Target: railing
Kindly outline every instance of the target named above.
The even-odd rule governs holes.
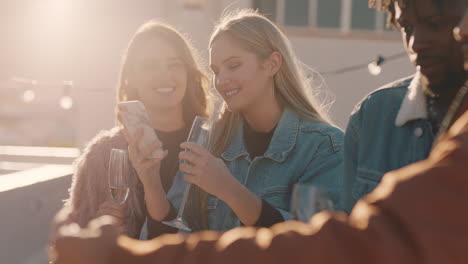
[[[71,162],[79,155],[79,149],[32,147],[0,146],[0,210],[1,214],[0,221],[0,249],[1,263],[23,264],[36,263],[46,263],[46,255],[45,250],[48,240],[50,224],[53,217],[62,205],[62,201],[68,197],[68,189],[70,185],[72,170]]]

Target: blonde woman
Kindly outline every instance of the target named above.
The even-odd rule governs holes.
[[[289,41],[276,25],[263,16],[249,10],[241,10],[224,17],[214,30],[209,44],[210,54],[210,67],[213,73],[214,86],[224,100],[226,107],[216,127],[214,134],[214,150],[212,154],[195,143],[184,143],[180,146],[186,150],[179,153],[179,158],[189,162],[180,164],[180,170],[186,173],[185,180],[199,187],[192,193],[187,214],[194,230],[210,229],[215,230],[226,230],[240,225],[255,226],[267,226],[290,219],[289,208],[292,185],[296,183],[315,185],[326,189],[336,204],[341,183],[343,134],[341,130],[330,124],[326,117],[308,94],[305,77],[299,66]]]

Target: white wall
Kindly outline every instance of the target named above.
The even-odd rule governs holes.
[[[401,41],[397,40],[389,40],[383,41],[352,38],[344,39],[338,39],[306,37],[292,37],[291,39],[299,59],[319,72],[326,72],[339,69],[345,67],[370,62],[379,54],[386,56],[396,54],[404,51]],[[350,113],[356,104],[366,95],[371,91],[387,83],[412,74],[414,70],[407,57],[404,57],[399,59],[383,64],[381,74],[377,76],[370,75],[367,68],[360,70],[338,75],[327,75],[323,76],[330,93],[334,96],[335,101],[331,109],[331,117],[340,127],[345,128]]]

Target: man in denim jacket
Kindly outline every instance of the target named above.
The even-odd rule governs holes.
[[[452,32],[466,4],[464,0],[441,1],[437,0],[384,0],[370,2],[380,2],[380,8],[389,12],[389,23],[401,30],[404,44],[411,61],[416,67],[416,74],[385,86],[371,93],[358,105],[352,114],[346,132],[344,150],[345,171],[342,195],[342,207],[349,212],[357,201],[375,188],[385,173],[426,158],[430,151],[442,120],[451,102],[464,80],[462,47],[454,38]]]

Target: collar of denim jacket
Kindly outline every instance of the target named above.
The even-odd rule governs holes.
[[[408,87],[408,89],[401,105],[394,124],[398,127],[405,125],[409,121],[420,119],[428,119],[426,97],[423,90],[422,79],[421,75],[418,70]]]
[[[300,120],[297,114],[289,109],[285,108],[276,128],[269,145],[264,155],[265,158],[271,159],[277,162],[283,162],[294,147],[296,142],[297,137],[300,126]],[[221,154],[222,158],[228,161],[232,161],[237,158],[249,155],[243,139],[243,121],[239,127],[231,143],[225,151]]]

